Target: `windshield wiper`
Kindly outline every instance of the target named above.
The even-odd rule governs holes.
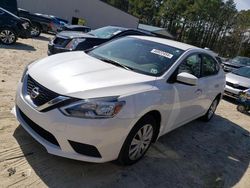
[[[133,68],[127,66],[119,63],[113,60],[104,58],[97,58],[100,60],[113,65],[121,67],[127,70],[133,70]]]

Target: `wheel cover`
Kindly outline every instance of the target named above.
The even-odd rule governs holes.
[[[217,106],[217,100],[214,100],[210,107],[208,111],[208,116],[209,120],[214,114]]]
[[[132,140],[132,141],[129,148],[129,156],[130,160],[136,160],[140,158],[146,151],[150,145],[151,142],[153,137],[153,126],[149,124],[146,124],[137,132]]]
[[[31,35],[34,35],[32,36],[37,35],[40,33],[38,32],[40,32],[38,27],[35,26],[31,28]]]
[[[15,40],[15,35],[12,31],[8,30],[3,30],[2,32],[1,30],[0,37],[1,41],[6,44],[10,44],[14,42]]]
[[[238,108],[238,111],[243,112],[245,111],[245,107],[243,105],[239,105],[237,108]]]

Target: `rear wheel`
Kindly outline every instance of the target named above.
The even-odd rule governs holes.
[[[145,154],[149,148],[152,142],[155,132],[156,122],[152,116],[147,116],[140,120],[131,131],[127,137],[124,143],[118,158],[118,162],[123,165],[130,165],[135,163],[141,159]]]
[[[13,30],[9,29],[5,28],[7,29],[1,29],[0,32],[0,40],[3,44],[10,45],[16,42],[17,38],[17,36],[15,32]]]
[[[246,109],[244,105],[238,105],[237,108],[238,111],[242,113],[245,113],[246,111]]]

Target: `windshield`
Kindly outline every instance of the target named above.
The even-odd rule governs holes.
[[[246,57],[242,57],[238,56],[234,58],[231,60],[232,63],[245,65],[250,66],[250,58]]]
[[[125,30],[124,28],[117,27],[113,27],[107,26],[109,27],[104,27],[94,30],[90,32],[89,33],[93,35],[98,37],[99,38],[108,39],[117,34]]]
[[[124,37],[108,43],[96,48],[88,53],[89,55],[97,58],[102,60],[103,59],[110,60],[125,66],[131,70],[140,73],[153,76],[159,76],[166,72],[170,67],[180,56],[184,51],[173,47],[151,41],[141,39],[133,37]]]
[[[250,67],[244,67],[237,69],[234,71],[232,72],[235,74],[243,77],[250,78]]]

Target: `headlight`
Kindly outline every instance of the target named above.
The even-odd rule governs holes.
[[[125,101],[121,101],[113,100],[114,98],[110,100],[112,98],[99,98],[101,99],[97,99],[83,100],[79,101],[67,106],[60,109],[63,114],[67,116],[71,116],[74,117],[92,119],[105,118],[109,118],[113,117],[120,112],[120,111],[125,104]]]
[[[78,44],[85,41],[87,39],[75,38],[77,39],[72,39],[66,46],[65,48],[67,49],[74,50],[77,46]]]

